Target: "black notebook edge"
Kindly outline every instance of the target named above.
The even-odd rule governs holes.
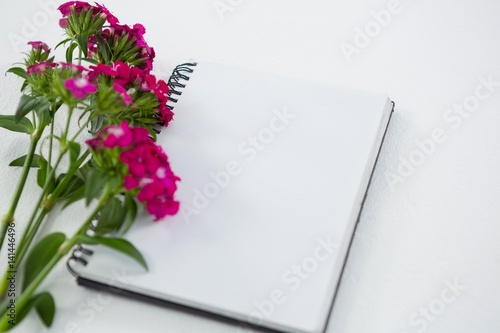
[[[240,320],[227,316],[213,312],[211,312],[194,307],[185,305],[171,301],[139,293],[122,288],[116,287],[79,276],[75,279],[78,285],[124,297],[157,305],[173,310],[194,315],[200,317],[232,325],[243,325],[250,328],[259,330],[265,333],[290,333],[288,332],[269,328],[252,323]]]
[[[335,303],[340,287],[351,249],[356,231],[358,227],[360,220],[361,216],[372,181],[382,148],[385,141],[389,126],[395,106],[395,102],[391,100],[392,106],[381,141],[373,166],[364,195],[362,201],[359,211],[357,219],[354,226],[350,240],[344,260],[338,282],[330,305],[329,312],[324,328],[322,332],[326,333],[331,317]]]
[[[243,321],[232,317],[202,309],[147,295],[136,292],[123,288],[117,287],[80,276],[70,265],[70,261],[76,261],[84,265],[88,263],[80,256],[75,256],[75,252],[91,255],[93,252],[78,246],[78,249],[73,252],[73,256],[67,261],[67,266],[70,272],[76,277],[76,281],[78,285],[100,291],[137,300],[164,307],[173,310],[182,312],[232,325],[244,325],[246,328],[257,329],[264,333],[289,333],[291,332],[271,328],[247,321]],[[382,148],[385,141],[390,122],[396,104],[391,100],[392,106],[371,172],[369,178],[368,182],[360,207],[344,260],[337,285],[336,286],[329,309],[328,315],[322,332],[326,333],[331,318],[331,314],[335,303],[344,273],[355,234],[357,229],[367,196]],[[196,66],[196,63],[188,63],[179,65],[175,68],[169,82],[169,86],[176,95],[181,95],[177,88],[185,88],[185,85],[180,83],[178,79],[189,80],[188,76],[182,74],[181,72],[193,73],[192,67]],[[177,100],[169,96],[169,101],[176,103]],[[173,110],[173,106],[168,106]],[[175,78],[173,82],[171,78]]]

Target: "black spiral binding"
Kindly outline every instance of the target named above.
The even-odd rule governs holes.
[[[193,73],[194,67],[198,64],[194,62],[180,64],[175,67],[167,83],[169,88],[167,107],[171,110],[175,109],[173,104],[179,102],[177,98],[172,97],[172,95],[179,96],[182,94],[182,90],[187,86],[183,82],[190,80],[189,74]],[[68,269],[71,274],[77,278],[81,276],[72,268],[72,263],[78,263],[86,266],[88,263],[88,256],[92,256],[93,251],[84,247],[80,244],[77,244],[75,249],[72,251],[71,256],[66,263]],[[97,216],[92,222],[88,228],[94,232],[97,221]]]
[[[168,84],[170,90],[168,94],[168,101],[171,102],[170,106],[167,102],[167,106],[172,110],[175,108],[172,104],[179,102],[177,98],[172,97],[172,95],[179,96],[182,94],[181,89],[185,89],[186,85],[180,81],[189,81],[190,77],[187,75],[193,73],[195,67],[198,63],[193,62],[191,63],[186,63],[178,65],[173,71],[169,79]]]
[[[73,262],[79,263],[85,266],[88,264],[87,258],[84,256],[91,256],[93,253],[93,251],[87,248],[85,248],[80,244],[76,244],[76,248],[72,252],[70,257],[66,263],[67,268],[72,275],[77,278],[79,277],[78,273],[74,270],[71,264]],[[98,216],[96,216],[89,226],[89,231],[95,231],[96,224]]]

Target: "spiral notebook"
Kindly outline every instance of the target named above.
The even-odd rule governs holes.
[[[317,333],[326,329],[355,228],[394,104],[383,94],[354,90],[207,62],[181,64],[174,71],[169,81],[172,90],[170,100],[175,113],[174,121],[159,135],[158,140],[169,156],[173,170],[182,178],[177,194],[182,208],[177,215],[157,222],[142,214],[126,236],[144,255],[151,269],[147,273],[129,258],[106,248],[82,249],[81,260],[67,263],[81,285],[108,291],[227,322],[240,332],[250,332],[254,329],[276,332]]]

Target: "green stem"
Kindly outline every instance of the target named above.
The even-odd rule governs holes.
[[[0,249],[2,249],[3,244],[7,231],[14,221],[14,215],[27,179],[31,166],[38,142],[39,142],[41,133],[43,132],[43,128],[37,131],[31,140],[30,147],[23,166],[22,172],[15,190],[14,195],[11,202],[6,214],[2,217],[0,235]]]
[[[55,166],[51,171],[50,175],[45,184],[37,202],[34,207],[33,211],[28,223],[22,236],[18,247],[17,248],[14,265],[18,268],[20,261],[17,257],[22,257],[26,251],[28,246],[31,241],[26,245],[27,236],[32,228],[36,217],[44,198],[48,190],[50,184],[48,180],[52,178],[55,174],[58,165],[62,159],[63,155],[62,153],[58,159]],[[4,281],[0,281],[0,300],[5,298],[5,294],[7,289],[7,285]],[[38,226],[40,222],[37,221]],[[43,215],[42,220],[44,215]]]
[[[15,269],[19,267],[37,231],[40,225],[43,221],[49,210],[43,208],[35,222],[31,226],[30,230],[26,230],[19,244],[18,251],[17,249],[15,260]],[[0,289],[0,296],[5,290]]]
[[[54,176],[57,168],[67,150],[64,146],[54,168],[47,168],[51,169],[51,173],[47,176],[47,182],[44,187],[26,228],[20,241],[16,257],[16,265],[18,266],[21,262],[25,254],[38,230],[41,223],[46,215],[52,208],[54,204],[59,198],[61,194],[66,188],[69,183],[76,172],[90,154],[88,150],[71,166],[67,173],[49,196],[47,192],[49,183],[48,181]],[[41,211],[38,219],[34,222],[37,214],[40,208],[42,208],[42,213]],[[73,140],[81,133],[83,126],[75,135],[72,139]],[[0,285],[0,295],[3,295],[5,291]],[[46,202],[43,208],[41,206],[44,199]]]
[[[33,240],[37,233],[39,228],[45,217],[51,210],[53,206],[67,186],[76,172],[86,160],[90,153],[88,149],[68,171],[68,172],[47,199],[44,207],[33,224],[30,223],[30,228],[25,230],[19,244],[16,255],[15,262],[15,269],[17,269],[21,264]],[[7,278],[9,274],[7,269],[2,280],[0,280],[0,301],[5,297],[8,284]]]
[[[49,195],[48,191],[49,181],[55,175],[57,168],[62,160],[67,151],[67,146],[63,145],[61,148],[61,153],[53,168],[47,168],[51,170],[47,176],[47,180],[33,212],[29,220],[28,225],[20,241],[16,258],[16,265],[20,264],[35,235],[38,230],[40,225],[47,213],[51,210],[53,205],[58,199],[60,194],[65,190],[71,179],[76,172],[89,155],[89,151],[87,151],[78,159],[74,165],[70,167],[69,171],[57,186],[50,195],[50,200],[48,199]],[[67,127],[63,137],[66,138],[68,131],[70,115],[68,117]],[[71,140],[72,142],[81,132],[83,127],[81,127]],[[43,209],[35,223],[34,221],[40,208]],[[0,295],[3,295],[4,291],[1,287],[0,290]],[[42,208],[42,204],[45,199],[46,203]]]
[[[53,148],[53,144],[54,126],[54,120],[56,119],[52,119],[52,121],[50,127],[49,146],[49,151],[48,158],[47,162],[49,166],[50,166],[52,162]],[[47,168],[46,179],[49,179],[50,168]]]
[[[62,135],[61,145],[64,147],[67,143],[66,141],[69,130],[70,123],[73,112],[73,108],[70,108],[68,112],[66,124],[65,129]]]
[[[37,126],[36,118],[35,116],[35,112],[32,112],[32,120],[33,128],[36,128]]]
[[[51,259],[38,275],[35,279],[21,295],[16,302],[16,312],[18,313],[23,310],[23,309],[29,301],[35,291],[52,269],[67,252],[65,253],[59,250]],[[0,332],[5,332],[12,328],[12,324],[8,323],[12,319],[5,313],[0,320]],[[72,246],[75,244],[69,245],[68,243],[68,247]],[[65,244],[69,242],[66,240]]]
[[[85,124],[79,128],[79,129],[71,139],[70,141],[72,141],[76,140],[77,137],[81,134],[83,130],[87,128],[87,127],[90,122],[90,120],[87,120]]]
[[[47,168],[51,169],[49,174],[47,178],[41,193],[35,205],[32,213],[28,221],[29,221],[22,239],[21,238],[21,243],[22,243],[24,239],[24,235],[31,230],[32,226],[43,201],[49,189],[50,183],[50,179],[54,177],[56,173],[57,168],[62,160],[66,151],[62,151],[57,160],[53,168],[49,167]]]
[[[63,178],[46,200],[43,208],[38,217],[36,221],[27,232],[26,231],[19,244],[18,251],[16,257],[16,265],[18,266],[22,261],[30,245],[38,230],[41,223],[45,217],[51,210],[53,206],[67,186],[76,172],[86,159],[89,155],[89,151],[86,151],[76,162],[69,170],[67,174]],[[0,296],[3,290],[0,288]]]
[[[78,65],[81,65],[83,53],[83,51],[79,43],[78,42],[79,50],[78,61]]]
[[[42,270],[29,285],[16,301],[16,312],[20,313],[28,303],[34,293],[54,267],[71,249],[78,241],[79,237],[85,234],[89,227],[89,225],[110,197],[110,191],[105,190],[99,201],[97,206],[78,230],[70,239],[68,239],[61,245],[56,253]],[[5,312],[0,319],[0,332],[4,332],[13,327],[8,321],[12,319]]]

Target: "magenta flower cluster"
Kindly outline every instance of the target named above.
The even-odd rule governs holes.
[[[91,83],[84,77],[77,78],[72,78],[65,80],[64,87],[70,91],[74,97],[78,99],[84,99],[87,95],[95,93],[97,90],[97,86]]]
[[[27,44],[32,46],[33,49],[36,50],[39,48],[41,49],[45,52],[49,52],[50,50],[49,46],[45,43],[41,41],[30,41],[32,42],[28,42]]]
[[[28,66],[27,69],[27,74],[30,75],[42,75],[47,69],[56,67],[57,65],[58,64],[51,62],[53,61],[45,61],[32,65]]]
[[[144,92],[149,92],[155,95],[158,103],[157,111],[162,124],[166,127],[173,118],[173,113],[167,105],[169,88],[167,84],[164,80],[159,80],[147,70],[118,61],[111,65],[107,65],[100,63],[87,69],[83,66],[64,62],[60,63],[56,63],[51,61],[45,61],[27,67],[27,75],[42,75],[49,68],[59,67],[60,64],[63,68],[71,68],[77,76],[72,78],[68,78],[64,83],[64,87],[77,99],[83,99],[89,95],[97,92],[97,82],[101,74],[113,79],[113,88],[122,98],[123,105],[132,105],[135,103],[129,93],[137,88]]]
[[[109,24],[116,24],[120,21],[113,15],[110,12],[105,6],[98,4],[97,3],[95,7],[86,2],[78,1],[70,1],[61,5],[58,9],[64,17],[60,19],[59,24],[63,29],[68,27],[67,17],[71,14],[71,8],[74,8],[75,12],[79,14],[82,10],[86,10],[86,11],[91,9],[93,16],[98,15],[104,15],[106,19]]]
[[[140,127],[130,127],[128,123],[123,122],[119,125],[111,125],[104,128],[92,139],[86,142],[94,152],[105,154],[110,149],[118,149],[120,153],[119,160],[127,166],[127,172],[125,176],[123,185],[125,189],[131,191],[138,190],[137,199],[144,204],[148,212],[155,217],[155,222],[168,215],[173,215],[177,213],[179,208],[179,203],[173,198],[177,189],[176,182],[181,179],[172,172],[167,156],[162,149],[150,138],[147,130]]]
[[[162,122],[166,127],[173,117],[173,113],[167,105],[169,88],[166,82],[162,80],[158,80],[149,70],[140,68],[135,66],[131,66],[121,61],[117,61],[112,65],[108,65],[100,63],[96,66],[90,66],[91,70],[89,76],[92,80],[96,80],[100,74],[113,78],[113,87],[115,91],[122,95],[123,101],[125,105],[133,104],[133,100],[128,93],[129,90],[137,87],[142,91],[153,93],[156,97],[159,105],[158,110]]]
[[[63,17],[60,22],[61,27],[74,30],[67,30],[67,34],[73,37],[79,29],[78,22],[83,18],[70,16],[84,12],[85,20],[91,15],[99,25],[106,20],[105,25],[87,37],[88,57],[94,59],[88,67],[68,62],[54,62],[53,58],[48,58],[50,49],[45,43],[38,41],[29,42],[35,52],[30,53],[37,57],[27,68],[27,74],[34,78],[33,82],[44,82],[45,77],[40,80],[34,76],[43,76],[47,73],[58,75],[62,73],[62,86],[69,94],[62,95],[66,102],[76,106],[88,105],[93,108],[95,99],[84,100],[94,93],[103,105],[112,105],[112,110],[124,108],[118,120],[113,118],[111,113],[107,120],[115,124],[124,119],[119,125],[110,125],[103,128],[91,139],[86,142],[95,158],[96,166],[104,171],[119,177],[122,181],[122,186],[119,191],[130,191],[136,198],[157,221],[168,215],[175,215],[179,209],[179,203],[173,198],[177,188],[176,182],[180,180],[172,171],[166,154],[149,135],[148,129],[140,127],[130,126],[128,122],[150,127],[155,123],[149,119],[141,124],[141,118],[149,117],[166,127],[173,118],[173,111],[167,106],[169,87],[164,80],[157,79],[152,73],[152,65],[155,52],[144,40],[145,28],[138,23],[131,27],[120,24],[118,19],[105,7],[99,4],[92,5],[81,1],[69,1],[58,8]],[[116,47],[128,56],[114,60],[99,53],[103,45],[111,48]],[[58,82],[47,75],[47,81]],[[108,113],[107,108],[99,112]],[[125,48],[124,39],[129,42]],[[123,38],[118,43],[116,38]]]
[[[114,36],[116,38],[127,35],[129,39],[134,38],[135,40],[135,44],[141,50],[140,54],[143,62],[139,67],[148,71],[152,70],[153,60],[155,56],[155,52],[153,48],[149,46],[144,37],[146,30],[144,26],[140,24],[136,24],[131,27],[127,25],[120,24],[118,19],[104,6],[96,3],[95,7],[86,2],[76,1],[72,1],[64,4],[58,8],[63,17],[60,21],[60,26],[63,28],[68,28],[67,18],[71,13],[71,8],[74,8],[76,13],[80,13],[84,10],[87,11],[92,10],[92,16],[101,15],[105,17],[108,25],[104,27],[100,33],[100,38],[106,39],[110,36]],[[95,36],[90,36],[88,42],[90,56],[96,53],[97,37]]]

